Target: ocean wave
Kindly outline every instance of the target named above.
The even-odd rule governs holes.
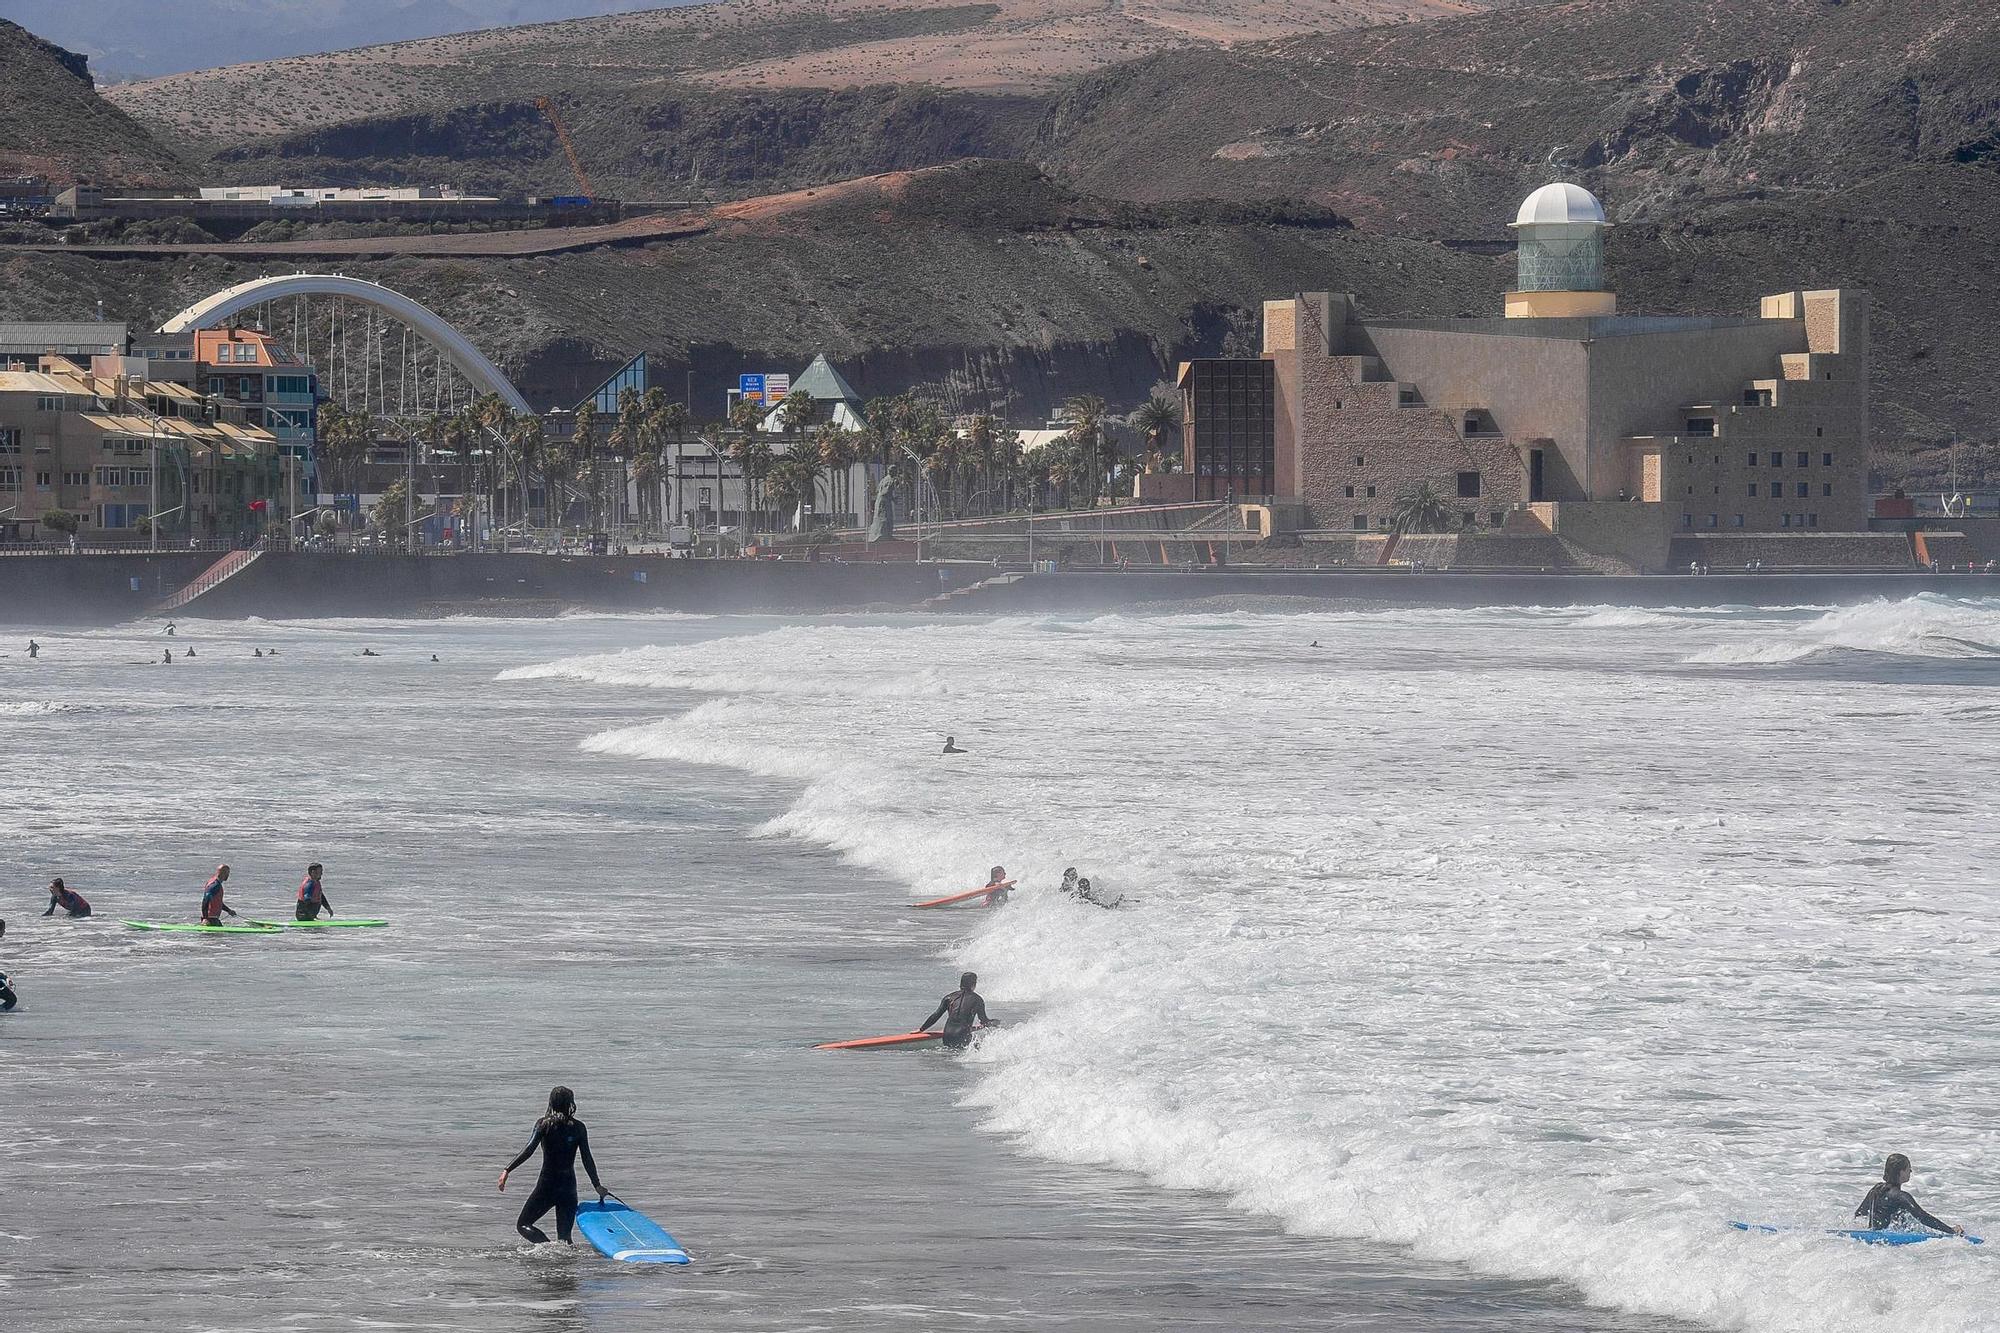
[[[1949,660],[2000,658],[2000,603],[1983,600],[1961,600],[1928,593],[1892,601],[1887,599],[1827,611],[1811,621],[1783,628],[1779,636],[1719,645],[1695,653],[1685,660],[1695,665],[1782,664],[1835,653],[1872,653],[1898,657]]]
[[[1909,745],[1946,770],[1984,761],[1978,728],[1929,729],[1923,711],[1883,712],[1883,687],[1774,676],[1750,689],[1631,688],[1640,650],[1613,634],[1552,640],[1548,617],[1330,617],[1316,626],[1332,653],[1300,653],[1296,618],[1230,618],[1231,635],[1180,636],[1166,620],[1091,619],[1088,652],[1044,618],[903,627],[817,626],[554,664],[509,675],[648,689],[678,685],[710,695],[684,715],[593,735],[583,746],[607,757],[723,766],[795,788],[795,799],[761,831],[826,846],[923,896],[976,883],[1000,861],[1024,886],[1008,911],[978,914],[953,960],[981,971],[996,1016],[1032,1003],[1034,1019],[1002,1029],[970,1057],[985,1125],[1038,1156],[1124,1168],[1166,1187],[1207,1190],[1304,1234],[1366,1238],[1491,1273],[1566,1282],[1598,1304],[1763,1333],[1829,1328],[1967,1333],[1989,1327],[2000,1281],[1974,1250],[1944,1245],[1896,1255],[1809,1233],[1762,1238],[1729,1231],[1730,1217],[1837,1226],[1891,1148],[1919,1155],[1926,1201],[1957,1221],[2000,1216],[2000,1176],[1980,1128],[2000,1038],[1960,1014],[2000,941],[1978,896],[1977,849],[1988,834],[1955,805],[1899,800],[1876,781],[1880,753]],[[1742,647],[1818,648],[1833,637],[1882,642],[1898,617],[1936,628],[1992,609],[1888,606],[1736,623]],[[1132,893],[1133,911],[1099,912],[1049,891],[1068,864]],[[1855,842],[1895,837],[1894,877],[1856,873]],[[1827,744],[1826,714],[1870,715],[1854,745]],[[1879,959],[1921,955],[1925,967],[1884,976]],[[949,729],[972,753],[940,757],[934,736]],[[1903,912],[1913,882],[1942,916]],[[1922,1069],[1879,1055],[1923,1050]]]

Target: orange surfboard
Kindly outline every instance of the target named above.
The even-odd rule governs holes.
[[[911,1032],[817,1044],[812,1049],[821,1050],[868,1050],[920,1044],[925,1042],[941,1040],[942,1033],[937,1031]],[[985,1025],[975,1026],[974,1031],[983,1031]]]
[[[900,1034],[871,1037],[819,1044],[813,1049],[822,1050],[865,1050],[916,1044],[941,1039],[941,1032],[909,1032]]]
[[[995,884],[984,885],[976,889],[913,904],[918,908],[936,908],[971,904],[975,899],[989,898],[994,894],[1014,887],[1015,881],[1011,879]]]

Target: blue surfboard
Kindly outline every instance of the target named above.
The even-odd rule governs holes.
[[[1825,1229],[1784,1226],[1733,1221],[1729,1224],[1737,1230],[1767,1234],[1781,1234],[1795,1232],[1813,1232],[1845,1238],[1867,1244],[1901,1246],[1936,1240],[1963,1240],[1968,1243],[1978,1245],[1984,1243],[1982,1238],[1969,1235],[1962,1237],[1935,1232],[1867,1229]]]
[[[613,1197],[601,1202],[582,1202],[577,1209],[575,1228],[604,1256],[622,1262],[688,1265],[689,1256],[674,1237],[650,1218]]]

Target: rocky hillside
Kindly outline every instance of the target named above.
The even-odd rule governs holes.
[[[722,376],[746,355],[774,367],[832,350],[878,390],[915,376],[1030,416],[1060,393],[1088,388],[1128,404],[1181,352],[1218,348],[1265,296],[1310,287],[1352,288],[1373,313],[1450,314],[1494,311],[1509,278],[1506,225],[1521,194],[1561,172],[1596,189],[1615,216],[1608,264],[1626,310],[1739,313],[1773,289],[1842,283],[1875,293],[1877,430],[1886,479],[1935,477],[1954,434],[1987,451],[2000,436],[2000,370],[1987,315],[2000,301],[2000,30],[1984,0],[1593,0],[1510,8],[1474,0],[730,0],[714,5],[512,29],[178,76],[116,90],[118,102],[188,154],[205,179],[441,181],[487,189],[568,190],[560,150],[533,97],[554,95],[601,193],[675,198],[691,184],[733,198],[887,172],[909,186],[833,194],[812,208],[742,216],[699,241],[541,261],[398,261],[380,274],[438,302],[514,362],[530,389],[558,397],[610,358],[646,349],[658,365]],[[170,269],[110,264],[138,317],[177,308],[221,263]],[[47,279],[5,314],[87,281],[82,260],[13,260]],[[921,169],[969,156],[992,160],[939,172]]]
[[[0,174],[45,176],[65,186],[80,177],[152,183],[185,179],[188,168],[131,117],[98,96],[85,58],[39,39],[16,24],[0,18]]]

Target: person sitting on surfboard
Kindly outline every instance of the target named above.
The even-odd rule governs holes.
[[[955,736],[948,735],[941,753],[945,755],[963,754],[969,752],[955,745]]]
[[[1910,1229],[1918,1225],[1938,1232],[1961,1236],[1965,1234],[1964,1228],[1944,1222],[1923,1209],[1903,1187],[1913,1174],[1911,1160],[1903,1154],[1894,1152],[1886,1159],[1882,1180],[1874,1184],[1854,1213],[1855,1218],[1865,1218],[1869,1229],[1884,1231]]]
[[[975,1025],[998,1026],[998,1022],[987,1015],[982,997],[976,992],[977,976],[972,971],[961,975],[959,989],[943,998],[935,1012],[920,1025],[916,1032],[928,1031],[940,1017],[945,1019],[941,1043],[948,1049],[964,1049],[969,1045]]]
[[[50,896],[49,907],[41,916],[50,917],[59,907],[72,919],[92,916],[91,906],[80,893],[67,889],[62,878],[58,877],[52,880],[49,890]]]
[[[307,867],[306,876],[299,887],[295,906],[295,920],[308,921],[317,919],[323,908],[327,916],[332,917],[334,913],[329,900],[325,896],[321,882],[323,871],[321,863],[313,863]]]
[[[579,1154],[601,1204],[609,1193],[599,1180],[584,1124],[575,1117],[575,1099],[572,1090],[559,1084],[549,1093],[548,1112],[536,1122],[530,1142],[499,1175],[499,1189],[504,1191],[510,1174],[541,1147],[542,1161],[538,1181],[516,1220],[517,1231],[532,1244],[548,1243],[549,1237],[534,1224],[554,1208],[558,1239],[572,1244],[572,1229],[579,1201],[574,1162]]]
[[[204,886],[200,907],[201,924],[211,926],[220,926],[222,915],[237,916],[236,912],[224,903],[224,887],[230,876],[230,868],[226,863],[218,866],[216,873]]]

